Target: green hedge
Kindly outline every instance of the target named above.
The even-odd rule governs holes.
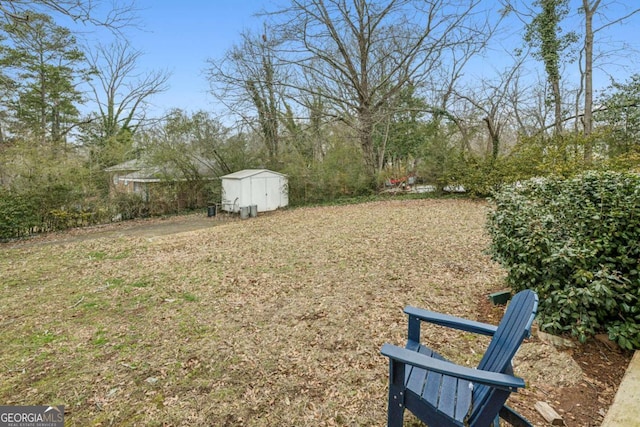
[[[98,200],[85,201],[81,194],[77,195],[60,186],[53,186],[33,191],[20,193],[0,188],[0,241],[24,237],[32,234],[55,231],[107,222],[114,216],[107,207],[103,206]]]
[[[31,228],[38,224],[38,218],[36,212],[36,205],[33,200],[22,195],[15,194],[0,188],[0,241],[23,236],[29,233]]]
[[[494,208],[489,215],[488,228],[492,239],[491,254],[508,272],[507,281],[514,291],[530,288],[536,290],[540,298],[539,322],[542,330],[557,334],[569,333],[582,341],[597,333],[605,332],[622,347],[627,349],[640,348],[640,177],[636,174],[591,171],[570,179],[550,178],[537,178],[505,187],[494,195]]]

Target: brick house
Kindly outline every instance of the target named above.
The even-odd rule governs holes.
[[[110,167],[104,170],[109,174],[109,193],[112,198],[122,194],[137,195],[145,202],[152,204],[170,204],[179,209],[199,207],[206,205],[206,193],[205,188],[207,183],[218,178],[205,160],[201,159],[194,159],[188,169],[188,173],[168,164],[163,166],[151,165],[140,159],[134,159]]]

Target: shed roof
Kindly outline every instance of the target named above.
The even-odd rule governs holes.
[[[253,176],[263,173],[267,173],[282,176],[286,176],[286,175],[266,169],[247,169],[228,174],[221,177],[223,179],[242,179]]]

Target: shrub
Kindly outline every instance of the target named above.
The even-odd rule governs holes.
[[[279,171],[288,175],[289,195],[289,202],[291,206],[325,202],[345,198],[370,194],[373,188],[370,178],[367,174],[363,163],[358,160],[362,156],[357,152],[358,148],[348,144],[336,143],[326,155],[323,161],[314,161],[310,162],[295,153],[287,153],[286,167]]]
[[[537,175],[531,166],[531,162],[527,165],[517,156],[508,157],[496,159],[469,156],[465,161],[460,163],[453,171],[451,176],[445,178],[448,185],[459,185],[465,188],[468,193],[475,196],[486,197],[498,190],[503,186],[524,179]]]
[[[0,241],[18,237],[28,234],[30,229],[38,224],[35,206],[32,200],[26,197],[8,191],[0,188]]]
[[[604,331],[624,349],[640,348],[640,203],[640,178],[637,174],[590,171],[570,179],[550,178],[537,178],[505,187],[493,196],[495,205],[488,219],[488,228],[492,238],[491,255],[508,271],[507,281],[514,291],[530,288],[536,290],[540,298],[539,322],[542,330],[558,334],[569,333],[582,341],[595,334]]]
[[[121,216],[121,219],[128,220],[148,216],[148,208],[147,204],[139,194],[133,194],[119,193],[111,200],[112,204],[115,208],[116,214]]]
[[[100,199],[82,199],[82,194],[67,190],[62,186],[57,185],[20,192],[13,190],[0,189],[0,241],[23,237],[35,233],[47,232],[94,224],[109,221],[112,215]]]

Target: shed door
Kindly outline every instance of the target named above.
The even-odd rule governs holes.
[[[266,178],[252,178],[250,182],[251,182],[251,203],[256,205],[259,212],[270,210],[268,207],[268,184]]]
[[[277,177],[261,177],[251,180],[252,198],[252,204],[256,204],[258,208],[258,211],[269,211],[277,209],[280,201],[279,194],[277,190],[279,181]]]
[[[277,210],[280,206],[280,181],[279,177],[270,177],[265,179],[266,191],[265,195],[266,197],[266,210]]]
[[[261,177],[257,178],[251,179],[251,204],[257,205],[259,211],[269,211],[278,209],[280,207],[281,199],[280,177]]]

